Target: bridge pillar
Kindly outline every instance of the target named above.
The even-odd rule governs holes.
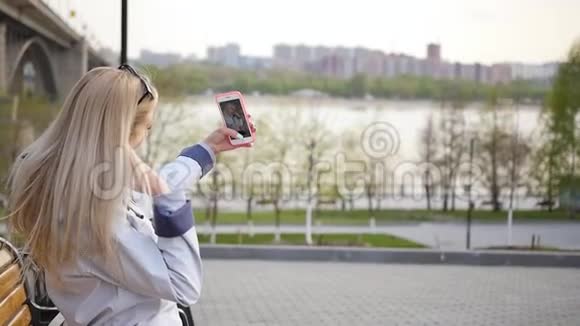
[[[75,84],[88,70],[89,47],[86,40],[82,39],[69,49],[65,50],[62,54],[57,56],[57,68],[56,77],[59,97],[63,98],[66,97],[69,92]]]
[[[7,54],[8,56],[7,31],[7,27],[6,23],[0,22],[0,93],[4,93],[7,92],[8,66],[8,61]]]

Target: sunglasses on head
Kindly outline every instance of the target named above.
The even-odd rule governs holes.
[[[128,71],[139,79],[143,85],[145,90],[145,92],[138,101],[139,105],[145,98],[149,96],[152,100],[154,97],[151,87],[145,78],[138,73],[137,72],[133,67],[128,64],[122,64],[118,69],[122,70],[126,70]]]

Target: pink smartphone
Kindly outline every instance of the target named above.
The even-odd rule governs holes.
[[[247,112],[245,108],[245,102],[242,94],[237,91],[230,91],[232,92],[223,93],[215,95],[216,102],[220,110],[224,124],[229,128],[237,131],[244,138],[234,138],[230,137],[229,141],[233,146],[246,144],[254,142],[255,136],[250,127]]]

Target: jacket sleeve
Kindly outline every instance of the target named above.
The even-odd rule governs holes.
[[[116,274],[115,280],[120,286],[142,295],[166,299],[184,305],[191,305],[199,299],[202,286],[202,264],[191,204],[186,198],[185,189],[190,186],[194,179],[198,179],[209,171],[214,165],[214,156],[210,149],[203,145],[195,145],[183,151],[178,158],[161,169],[160,175],[165,178],[171,190],[170,194],[154,198],[154,212],[153,223],[157,239],[130,227],[123,228],[117,235],[118,241],[118,253],[120,270]]]
[[[202,285],[202,265],[195,227],[191,228],[182,235],[174,237],[158,237],[157,242],[151,237],[129,227],[123,230],[118,236],[118,268],[113,265],[113,270],[106,274],[114,279],[108,281],[126,289],[141,295],[173,301],[186,306],[196,303],[200,296]]]

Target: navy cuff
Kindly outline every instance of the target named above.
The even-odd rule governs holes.
[[[185,148],[180,154],[180,156],[185,156],[190,158],[197,162],[200,166],[202,171],[202,176],[206,175],[214,166],[214,161],[210,152],[201,145],[197,144],[190,147]]]
[[[188,201],[180,208],[174,212],[166,214],[160,211],[158,207],[154,204],[154,220],[155,232],[158,236],[165,237],[174,237],[181,236],[194,226],[194,222],[193,213],[191,203],[192,202]]]

